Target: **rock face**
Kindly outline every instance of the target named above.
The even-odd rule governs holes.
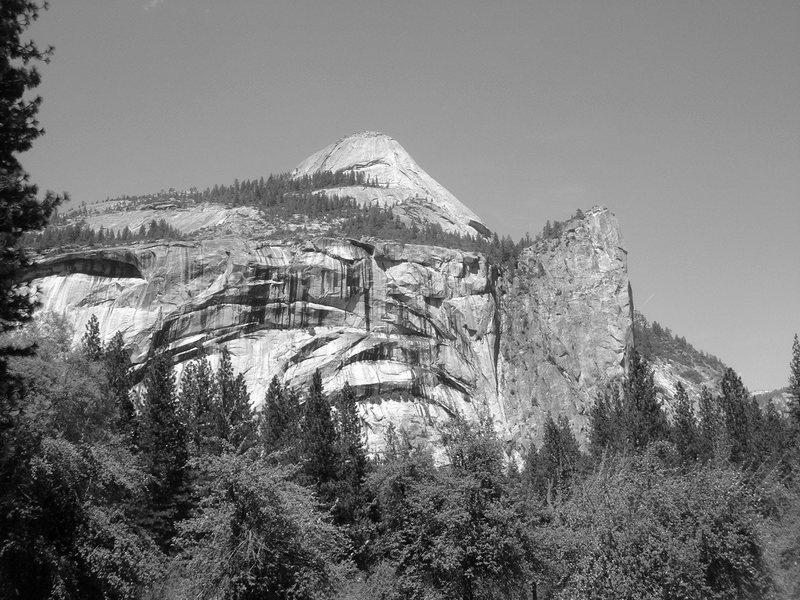
[[[222,345],[230,348],[236,370],[245,374],[254,404],[260,402],[273,374],[301,390],[306,388],[315,369],[320,369],[326,390],[335,391],[347,380],[362,398],[360,406],[370,448],[380,451],[385,427],[391,422],[419,443],[437,438],[435,423],[459,411],[469,417],[488,410],[502,438],[523,443],[538,438],[547,411],[570,416],[579,436],[596,389],[621,372],[625,348],[630,342],[630,303],[625,258],[615,218],[606,209],[594,209],[569,223],[560,238],[540,242],[524,253],[512,282],[496,278],[484,255],[442,248],[373,241],[313,239],[301,244],[262,243],[236,238],[190,242],[155,243],[63,254],[42,260],[28,275],[41,292],[42,309],[66,314],[74,325],[76,343],[92,313],[98,317],[105,340],[121,330],[137,364],[143,366],[153,349],[165,349],[175,357],[177,373],[203,349],[215,362]]]
[[[397,141],[386,135],[375,132],[363,132],[343,138],[310,156],[298,165],[292,174],[295,178],[321,171],[339,171],[360,173],[386,187],[352,186],[319,191],[353,197],[364,205],[393,206],[400,217],[408,222],[425,223],[438,223],[445,231],[467,235],[487,235],[489,231],[478,216],[423,170]]]
[[[569,418],[579,439],[585,439],[588,413],[598,391],[613,379],[623,374],[626,349],[632,344],[632,305],[626,265],[626,254],[616,218],[606,209],[594,208],[581,217],[569,221],[559,237],[541,241],[524,251],[515,276],[503,297],[499,373],[500,402],[514,438],[522,440],[528,438],[541,439],[541,425],[549,412],[555,417],[564,414]]]
[[[502,275],[479,253],[366,239],[316,238],[312,222],[302,237],[296,230],[292,241],[274,241],[276,231],[262,231],[267,225],[248,209],[196,204],[184,209],[152,208],[182,230],[194,231],[195,241],[147,243],[49,254],[25,276],[39,290],[43,310],[65,314],[73,325],[77,344],[91,315],[97,315],[105,341],[121,331],[140,373],[154,351],[165,350],[174,357],[178,376],[189,361],[204,351],[215,364],[222,347],[230,348],[235,369],[244,374],[254,404],[259,404],[273,375],[302,391],[307,388],[315,369],[320,369],[325,389],[332,393],[348,381],[360,396],[360,408],[370,449],[380,452],[390,422],[418,443],[433,442],[438,436],[436,424],[457,411],[472,419],[487,411],[511,451],[541,437],[541,426],[548,412],[569,416],[581,440],[596,391],[623,372],[624,353],[632,341],[631,305],[625,256],[617,221],[607,209],[595,208],[567,223],[559,237],[540,241],[523,253],[513,277]],[[397,204],[414,223],[438,223],[449,230],[472,234],[484,227],[476,216],[422,170],[392,138],[370,132],[346,138],[307,159],[295,171],[296,177],[319,170],[358,170],[390,187],[365,189],[363,199]],[[92,217],[107,228],[118,228],[148,217],[133,210],[118,214],[109,208]]]
[[[429,436],[432,423],[457,411],[474,416],[474,399],[496,399],[497,310],[494,283],[483,255],[439,248],[386,242],[372,243],[317,238],[301,245],[264,245],[233,238],[193,243],[163,243],[55,256],[39,263],[31,274],[42,295],[42,309],[67,314],[74,326],[77,341],[92,313],[98,317],[105,340],[119,330],[134,351],[133,362],[143,364],[153,348],[169,350],[181,370],[186,361],[197,356],[201,349],[213,353],[225,345],[231,350],[235,369],[245,375],[254,402],[259,402],[274,374],[300,389],[307,387],[315,368],[321,371],[326,389],[333,392],[347,380],[364,399],[362,410],[372,447],[381,446],[383,427],[391,421],[417,438]]]

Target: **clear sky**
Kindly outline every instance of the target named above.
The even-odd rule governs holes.
[[[792,338],[800,324],[800,1],[782,1],[488,1],[118,0],[55,0],[30,33],[39,42],[57,47],[52,63],[43,69],[41,122],[47,131],[22,161],[42,189],[68,190],[75,201],[93,202],[111,196],[225,183],[291,169],[306,156],[341,137],[362,130],[379,130],[397,139],[426,171],[477,212],[491,228],[515,238],[597,203],[612,208],[623,226],[636,307],[736,369],[753,391],[786,385]]]

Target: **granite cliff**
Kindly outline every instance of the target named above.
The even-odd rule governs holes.
[[[523,252],[512,281],[503,281],[502,308],[498,387],[506,417],[515,439],[540,438],[539,428],[548,413],[568,416],[579,439],[585,439],[589,410],[598,392],[609,382],[623,373],[626,350],[632,343],[632,318],[633,308],[627,273],[627,255],[616,218],[606,209],[594,208],[579,218],[573,218],[565,224],[557,237],[541,240]]]
[[[540,427],[547,412],[569,415],[580,437],[596,390],[623,372],[625,351],[632,341],[632,312],[624,249],[617,221],[607,209],[597,207],[569,221],[557,237],[540,240],[523,252],[515,269],[499,270],[483,253],[373,239],[335,239],[305,233],[303,239],[275,239],[275,230],[266,235],[257,217],[242,209],[193,205],[170,209],[170,221],[179,224],[203,224],[191,241],[145,242],[43,255],[25,277],[39,290],[43,310],[64,313],[74,326],[76,342],[91,315],[98,315],[104,339],[121,330],[139,369],[158,348],[174,355],[177,373],[202,350],[215,360],[222,345],[230,348],[235,368],[245,375],[254,403],[259,403],[273,374],[302,390],[318,368],[326,389],[333,392],[347,380],[358,391],[369,447],[379,451],[389,422],[420,442],[437,438],[436,423],[458,411],[471,418],[488,410],[502,438],[524,444],[541,436]],[[295,175],[315,169],[367,168],[378,181],[400,171],[412,180],[386,180],[390,187],[428,186],[431,210],[458,230],[483,225],[464,205],[438,193],[443,189],[418,167],[408,173],[409,158],[390,168],[374,158],[397,143],[368,135],[373,151],[353,150],[350,162],[338,156],[336,144],[300,164]],[[109,209],[88,216],[108,228],[123,227],[126,215]],[[248,225],[227,235],[207,226],[216,219],[205,212]],[[146,211],[162,209],[127,210],[144,220]],[[410,210],[407,218],[424,218]]]

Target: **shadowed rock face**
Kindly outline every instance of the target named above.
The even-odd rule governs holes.
[[[192,242],[155,243],[64,254],[43,260],[29,276],[41,292],[42,309],[65,313],[74,325],[77,343],[92,313],[98,316],[104,340],[121,330],[137,364],[143,365],[152,349],[167,349],[176,359],[178,373],[203,348],[215,363],[222,345],[231,349],[235,369],[244,373],[255,404],[260,402],[273,374],[300,389],[306,388],[315,369],[320,369],[326,390],[335,391],[347,380],[362,397],[361,410],[370,447],[380,450],[384,429],[390,422],[419,442],[438,438],[434,424],[457,410],[472,418],[478,410],[490,410],[500,435],[509,440],[538,439],[547,410],[571,416],[579,434],[595,391],[608,379],[621,374],[625,346],[630,342],[631,320],[625,256],[615,218],[605,209],[592,209],[581,219],[571,221],[560,238],[542,242],[524,253],[512,284],[495,278],[483,255],[436,247],[324,238],[293,245],[233,238]]]

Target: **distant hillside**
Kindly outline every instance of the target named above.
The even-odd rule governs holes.
[[[640,311],[634,311],[634,343],[636,348],[653,366],[655,383],[659,388],[666,405],[670,407],[675,388],[678,382],[682,383],[692,397],[696,400],[703,385],[714,391],[728,366],[717,357],[697,349],[682,336],[676,334],[656,321],[650,322]]]
[[[778,412],[785,415],[789,413],[790,399],[791,399],[788,386],[776,390],[764,392],[759,392],[755,394],[755,398],[761,407],[764,408],[770,403],[774,405]]]

